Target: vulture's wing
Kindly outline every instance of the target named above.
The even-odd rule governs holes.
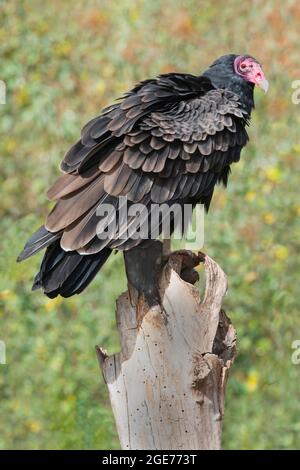
[[[66,154],[61,166],[65,173],[48,192],[48,196],[58,201],[46,220],[46,228],[51,232],[62,232],[61,245],[65,251],[76,250],[84,254],[96,253],[106,246],[111,248],[128,249],[141,242],[130,235],[102,240],[96,235],[106,228],[107,220],[96,213],[100,204],[112,204],[118,211],[118,196],[126,196],[130,204],[143,203],[148,209],[145,221],[149,216],[152,203],[165,203],[170,207],[173,203],[202,202],[208,208],[216,182],[222,181],[226,184],[230,163],[239,160],[241,150],[248,140],[245,128],[248,117],[235,94],[225,89],[215,89],[207,78],[183,74],[169,74],[138,84],[121,102],[106,109],[101,116],[94,119],[83,128],[81,138]],[[122,226],[122,222],[118,221],[119,234],[124,234],[130,225],[134,230],[135,216],[128,216],[127,226]]]

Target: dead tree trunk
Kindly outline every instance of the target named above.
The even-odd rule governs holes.
[[[172,252],[167,261],[163,259],[161,242],[153,242],[149,248],[137,248],[124,254],[128,283],[128,291],[120,296],[117,302],[117,324],[120,336],[122,349],[119,354],[109,357],[102,348],[97,348],[98,357],[108,389],[122,449],[172,450],[189,449],[221,449],[221,428],[224,409],[224,397],[228,372],[236,353],[236,337],[234,329],[221,307],[222,301],[227,289],[227,279],[220,267],[208,256],[185,251]],[[206,286],[204,298],[200,299],[198,289],[193,285],[198,279],[198,274],[194,269],[200,262],[204,262],[206,277]]]

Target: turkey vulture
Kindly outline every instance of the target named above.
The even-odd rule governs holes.
[[[231,164],[239,160],[241,151],[248,141],[246,129],[254,105],[253,92],[255,84],[267,91],[268,83],[258,61],[251,56],[230,54],[220,57],[200,76],[183,73],[170,73],[140,82],[119,101],[106,109],[83,127],[80,138],[65,155],[60,167],[64,173],[48,191],[48,199],[57,201],[42,227],[28,241],[17,261],[22,261],[40,250],[47,248],[40,269],[34,281],[33,289],[41,288],[50,299],[59,295],[66,297],[82,292],[106,261],[113,250],[128,250],[144,241],[140,238],[125,234],[128,225],[134,226],[134,217],[129,217],[124,227],[118,217],[118,234],[115,238],[98,236],[109,226],[108,217],[98,216],[98,211],[105,203],[117,208],[117,200],[125,195],[130,204],[141,203],[150,211],[151,203],[166,204],[168,208],[173,204],[202,203],[208,211],[215,184],[221,182],[226,186]]]

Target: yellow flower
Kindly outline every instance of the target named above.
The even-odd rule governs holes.
[[[19,399],[15,399],[11,400],[11,401],[9,405],[9,409],[10,407],[13,411],[17,411],[22,408],[22,405]]]
[[[13,139],[11,139],[11,138],[7,140],[5,145],[5,149],[8,153],[12,153],[16,150],[17,146],[17,142]]]
[[[36,26],[36,31],[42,35],[43,35],[49,31],[49,25],[47,21],[40,21]]]
[[[270,212],[266,213],[263,216],[264,221],[269,225],[270,225],[274,224],[275,220],[275,219],[274,215]]]
[[[289,254],[288,248],[285,246],[281,245],[277,245],[274,250],[274,254],[275,256],[278,260],[283,261],[287,259]]]
[[[259,380],[259,374],[255,371],[251,371],[248,375],[248,376],[245,383],[247,391],[250,393],[251,393],[255,392],[258,386]]]
[[[68,41],[64,41],[55,45],[54,50],[57,56],[64,57],[68,56],[72,49],[72,45]]]
[[[297,144],[293,146],[294,151],[299,154],[300,154],[300,144]]]
[[[102,66],[101,71],[101,75],[106,78],[112,78],[115,73],[115,69],[110,63]]]
[[[99,80],[101,81],[98,81],[95,88],[98,95],[102,96],[105,92],[106,88],[106,85],[104,80]]]
[[[25,87],[22,87],[17,90],[15,94],[15,100],[17,105],[20,106],[24,106],[30,103],[30,97],[28,91]]]
[[[129,12],[130,19],[134,22],[135,22],[139,19],[140,15],[138,8],[131,8]]]
[[[245,282],[250,283],[251,283],[257,279],[258,275],[256,272],[252,271],[250,272],[248,272],[244,277]]]
[[[59,297],[58,297],[54,299],[50,299],[46,302],[45,307],[48,312],[50,312],[60,305],[62,303],[62,299]]]
[[[40,422],[35,420],[30,420],[32,421],[27,422],[27,427],[31,432],[36,433],[40,432],[42,427]]]
[[[256,193],[253,191],[248,191],[245,195],[245,197],[246,201],[250,202],[254,201],[256,197]]]
[[[36,82],[40,82],[41,80],[41,73],[36,70],[35,70],[31,73],[30,78],[31,80]]]
[[[66,401],[71,403],[76,401],[76,396],[72,394],[71,394],[66,397]]]
[[[79,77],[80,75],[80,81],[87,81],[89,78],[89,76],[86,70],[82,70],[84,71],[81,71]]]
[[[13,297],[14,295],[14,294],[11,290],[7,289],[6,289],[0,292],[0,299],[3,300],[9,299]]]
[[[282,177],[282,173],[279,167],[273,166],[275,167],[271,167],[266,170],[266,176],[268,180],[274,183],[281,181]]]

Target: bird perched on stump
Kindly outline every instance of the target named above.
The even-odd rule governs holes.
[[[83,127],[80,138],[66,154],[61,164],[61,169],[64,173],[48,191],[48,198],[56,202],[45,223],[28,241],[17,261],[21,261],[41,250],[46,249],[40,269],[34,281],[33,289],[41,288],[50,299],[59,295],[66,297],[82,292],[106,261],[113,250],[128,250],[146,241],[134,235],[135,217],[131,215],[124,219],[118,216],[118,199],[125,196],[130,210],[130,204],[143,204],[148,219],[153,204],[171,206],[175,203],[181,205],[202,203],[208,211],[215,185],[222,182],[226,187],[231,163],[239,161],[241,151],[248,141],[246,129],[254,104],[253,93],[255,84],[267,92],[268,84],[259,62],[249,55],[237,55],[231,54],[220,57],[200,76],[183,73],[170,73],[140,82],[119,101],[106,109]],[[114,237],[102,236],[112,220],[98,213],[107,203],[116,209],[114,220],[118,229]],[[154,229],[160,232],[162,219]]]

